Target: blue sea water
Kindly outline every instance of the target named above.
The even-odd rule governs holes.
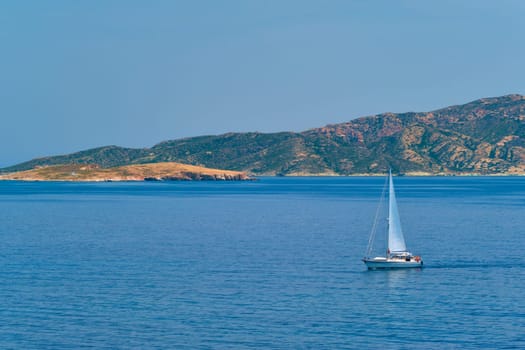
[[[482,177],[396,178],[398,204],[408,248],[423,257],[425,268],[412,270],[368,271],[360,260],[364,254],[384,178],[263,178],[253,182],[81,183],[44,183],[0,182],[0,349],[272,349],[412,349],[525,348],[525,177]]]

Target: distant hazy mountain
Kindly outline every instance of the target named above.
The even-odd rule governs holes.
[[[102,167],[107,167],[156,162],[177,162],[214,168],[245,171],[252,174],[282,175],[383,173],[390,165],[395,173],[451,173],[510,174],[525,173],[525,95],[508,95],[501,97],[480,99],[463,105],[453,106],[431,112],[394,114],[388,113],[359,118],[345,123],[330,125],[298,133],[290,132],[268,133],[230,133],[221,135],[193,137],[162,142],[151,148],[133,149],[110,146],[93,149],[67,155],[41,158],[3,169],[2,172],[32,169],[40,165],[69,164],[97,164]]]

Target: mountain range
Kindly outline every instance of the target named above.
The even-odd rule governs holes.
[[[149,163],[176,162],[213,168],[243,171],[255,175],[343,175],[384,173],[389,167],[396,173],[423,174],[525,174],[525,96],[513,94],[500,97],[485,98],[461,105],[452,106],[429,112],[386,113],[354,119],[348,122],[330,125],[301,132],[285,132],[269,133],[249,132],[184,138],[162,142],[150,148],[133,149],[114,146],[107,146],[65,155],[40,158],[2,169],[2,173],[27,170],[40,166],[64,164],[95,164],[102,168]]]

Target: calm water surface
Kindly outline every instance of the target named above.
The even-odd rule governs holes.
[[[107,183],[97,184],[0,182],[0,349],[71,349],[88,348],[111,349],[242,349],[265,348],[293,349],[414,348],[525,348],[525,178],[396,178],[399,209],[408,247],[424,259],[426,268],[407,271],[366,271],[361,259],[365,250],[384,178],[263,178],[255,182]]]

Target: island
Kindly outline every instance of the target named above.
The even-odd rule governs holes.
[[[169,162],[197,165],[214,169],[229,169],[256,176],[336,176],[385,175],[390,168],[395,175],[420,176],[525,175],[525,95],[512,94],[506,96],[483,98],[465,104],[450,106],[428,112],[384,113],[352,119],[346,122],[331,124],[299,132],[287,131],[266,133],[256,132],[231,132],[219,135],[206,135],[167,140],[146,148],[129,148],[112,145],[99,147],[68,154],[41,157],[0,169],[0,175],[34,169],[38,167],[68,164],[96,164],[102,169],[132,165]],[[208,173],[195,168],[195,173],[229,178],[231,173],[223,171]],[[144,169],[139,168],[138,173],[127,174],[127,167],[117,171],[118,177],[123,177],[121,171],[132,177],[142,178]],[[72,176],[80,177],[80,172],[73,169],[61,171],[68,179]],[[171,172],[156,175],[156,168],[152,178],[172,177]],[[105,179],[108,171],[114,172],[117,168],[99,173],[94,177]],[[32,177],[43,171],[38,169],[36,173],[26,173],[22,176]],[[175,175],[190,178],[194,175]],[[43,172],[55,171],[50,168]]]
[[[196,180],[223,181],[240,181],[253,179],[244,172],[215,169],[172,162],[139,164],[104,168],[96,164],[68,164],[45,166],[39,166],[33,169],[3,174],[0,175],[0,180],[37,181],[72,181],[87,182],[132,181],[165,181]]]

